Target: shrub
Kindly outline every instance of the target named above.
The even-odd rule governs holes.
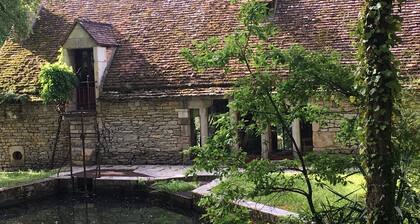
[[[39,76],[39,82],[41,86],[41,97],[45,103],[50,103],[63,104],[67,101],[71,99],[73,90],[76,86],[78,81],[77,77],[73,71],[71,67],[59,62],[51,64],[49,63],[42,66]]]

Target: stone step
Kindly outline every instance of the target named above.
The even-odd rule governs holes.
[[[85,130],[96,130],[96,125],[92,124],[88,124],[90,125],[84,125],[83,128]],[[70,130],[80,130],[82,129],[82,125],[74,125],[70,124]]]
[[[84,130],[83,133],[87,135],[91,135],[95,134],[95,135],[97,134],[96,130]],[[80,135],[82,132],[82,130],[72,130],[71,129],[70,134],[74,135],[78,134],[80,137]]]
[[[86,154],[85,159],[88,164],[93,164],[95,160],[95,150],[97,146],[97,134],[98,136],[97,127],[97,123],[96,116],[89,115],[91,116],[83,116],[83,132],[85,135],[85,152]],[[82,133],[82,123],[81,119],[80,114],[74,114],[74,115],[67,117],[69,124],[69,134],[71,138],[72,160],[74,164],[81,164],[83,160],[82,153],[82,140],[79,138]]]
[[[72,141],[72,149],[75,149],[82,148],[83,145],[82,145],[81,141]],[[97,147],[97,143],[92,141],[93,142],[85,142],[85,148],[95,148]]]

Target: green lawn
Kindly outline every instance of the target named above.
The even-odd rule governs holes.
[[[273,193],[269,195],[252,198],[254,201],[258,202],[272,206],[295,212],[299,212],[308,211],[307,199],[303,196],[295,193],[290,193],[282,192],[280,193]],[[365,181],[362,175],[354,175],[348,178],[350,182],[346,185],[340,184],[334,186],[330,185],[334,190],[344,195],[355,192],[348,196],[353,200],[358,201],[363,201],[366,193],[363,187]],[[330,191],[326,189],[314,184],[313,187],[313,200],[315,204],[315,207],[319,208],[322,203],[330,202],[332,203],[337,201],[339,197]],[[298,181],[295,186],[300,189],[306,190],[306,186],[303,181]],[[337,203],[342,203],[345,201],[341,201]]]
[[[198,182],[190,182],[179,180],[170,180],[168,181],[160,181],[156,182],[152,185],[154,188],[162,191],[171,192],[175,193],[176,192],[186,192],[191,191],[198,187]]]
[[[0,171],[0,188],[3,187],[7,187],[19,184],[30,182],[36,180],[42,179],[51,176],[57,171],[53,170],[43,171],[44,170],[38,171],[29,170],[27,171],[22,171],[8,172]]]
[[[284,209],[290,211],[300,213],[308,211],[308,207],[306,198],[300,194],[287,192],[280,192],[267,195],[248,198],[250,200],[264,204]],[[330,185],[334,190],[344,195],[348,194],[354,191],[356,191],[348,197],[353,200],[364,201],[365,193],[366,193],[363,187],[365,181],[362,175],[353,175],[347,178],[349,182],[345,185],[341,184],[338,184],[334,186]],[[320,207],[322,203],[330,202],[332,203],[338,200],[340,198],[328,190],[320,186],[315,184],[317,182],[314,180],[312,181],[313,193],[313,199],[316,207]],[[235,180],[235,185],[241,186],[241,189],[247,191],[253,188],[252,184],[244,182],[240,180]],[[306,186],[302,179],[297,179],[294,184],[295,188],[298,188],[306,191]],[[217,186],[212,190],[216,192],[222,190]],[[342,203],[345,201],[341,201],[337,203]]]

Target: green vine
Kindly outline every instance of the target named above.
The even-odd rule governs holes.
[[[368,223],[396,223],[395,195],[398,165],[397,166],[398,150],[394,150],[391,139],[393,128],[393,117],[400,114],[395,106],[400,100],[401,86],[399,80],[399,63],[390,50],[400,42],[397,32],[401,30],[402,18],[393,12],[395,2],[400,9],[404,0],[366,0],[361,15],[357,28],[358,42],[358,59],[359,63],[358,72],[358,87],[360,95],[361,107],[360,107],[363,131],[362,146],[367,174],[368,195],[367,193]]]
[[[17,94],[9,91],[5,92],[1,92],[0,90],[0,105],[5,104],[23,104],[27,103],[30,99],[29,95]]]

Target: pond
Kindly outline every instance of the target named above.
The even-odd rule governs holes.
[[[22,204],[17,206],[4,209],[0,209],[0,224],[95,224],[183,224],[199,224],[197,216],[190,211],[185,211],[181,212],[148,202],[144,202],[144,199],[135,197],[123,198],[98,197],[94,199],[89,199],[77,197],[53,197]]]

